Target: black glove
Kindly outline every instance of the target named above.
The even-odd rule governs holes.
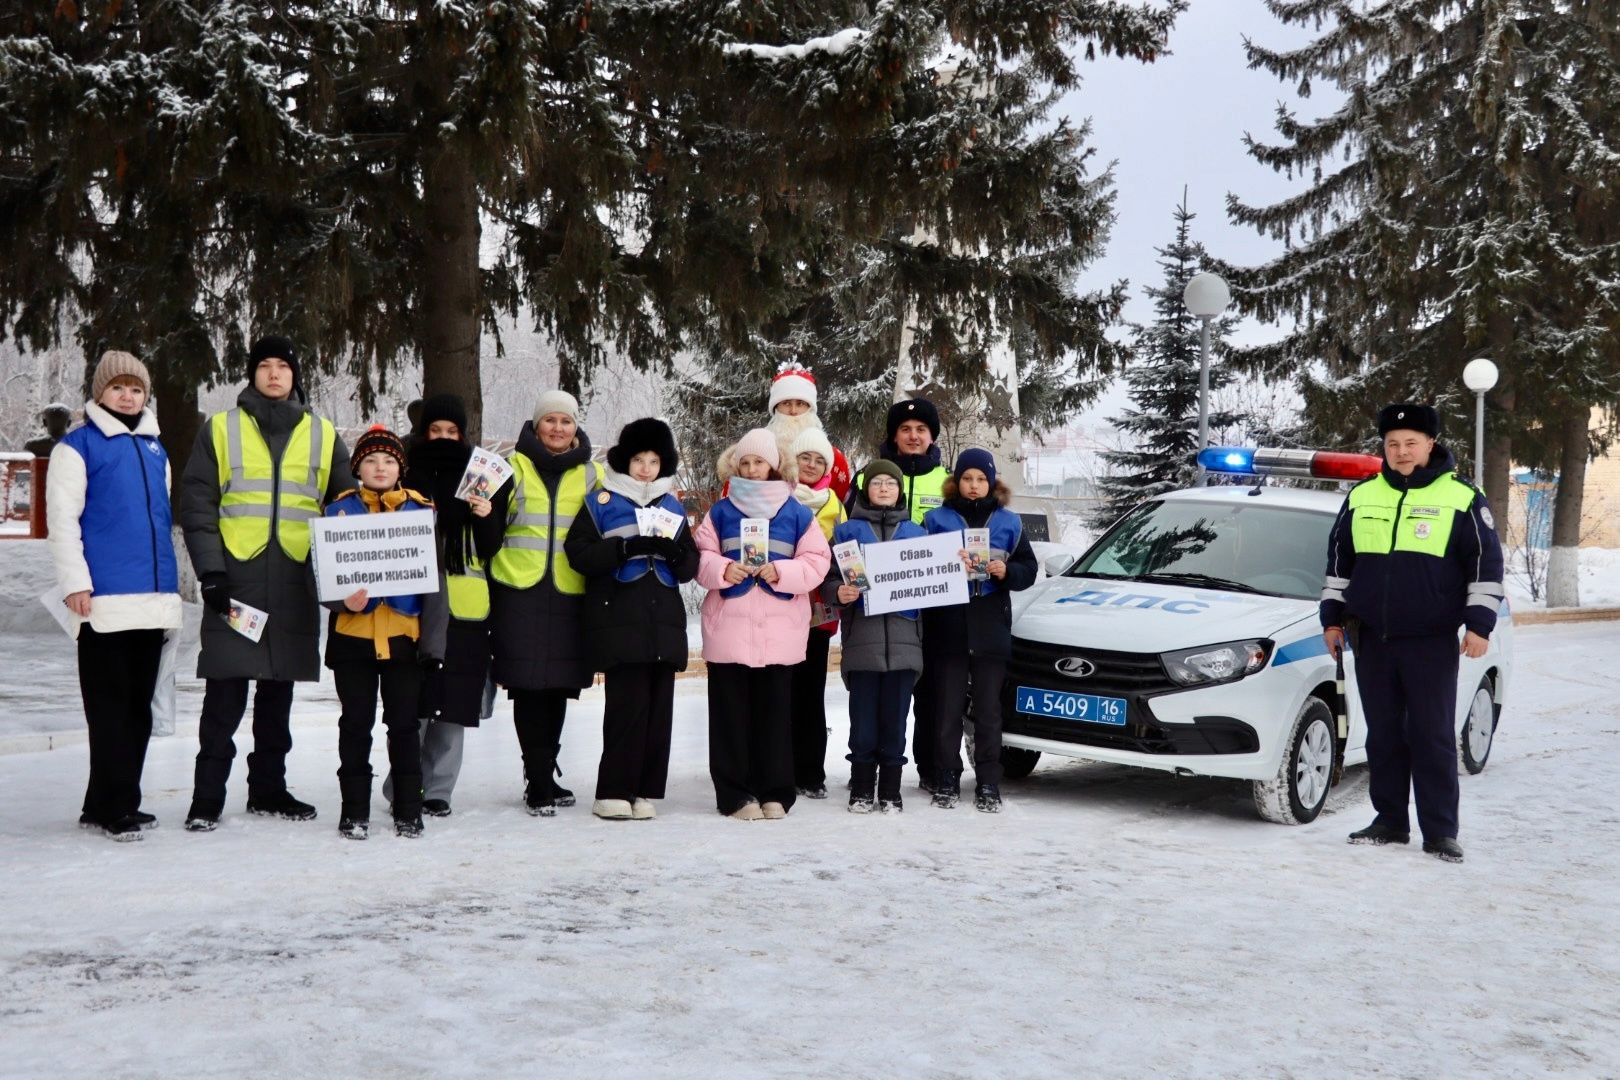
[[[658,545],[660,541],[658,537],[637,536],[624,539],[623,552],[625,559],[655,556],[658,552]]]
[[[424,656],[419,659],[419,666],[423,673],[429,675],[435,674],[441,670],[443,666],[443,662],[441,658]]]
[[[683,550],[681,545],[675,538],[661,537],[650,538],[655,547],[652,553],[655,557],[672,564],[681,561]]]
[[[200,576],[199,580],[202,602],[212,612],[223,617],[228,616],[230,608],[230,599],[227,574],[221,572],[210,572]]]

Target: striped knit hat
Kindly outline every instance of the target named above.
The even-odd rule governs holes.
[[[358,479],[360,464],[365,457],[374,453],[385,453],[394,457],[402,472],[406,464],[406,450],[400,438],[384,426],[377,424],[371,426],[357,441],[353,449],[350,460],[351,474]]]

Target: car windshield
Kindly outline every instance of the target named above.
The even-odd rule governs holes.
[[[1257,592],[1314,600],[1321,594],[1333,515],[1320,512],[1261,505],[1166,500],[1147,502],[1126,515],[1081,558],[1065,575],[1114,577],[1248,592]]]

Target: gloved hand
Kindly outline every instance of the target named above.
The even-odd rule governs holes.
[[[424,656],[419,659],[419,666],[423,673],[430,675],[439,672],[443,666],[442,658]]]
[[[230,599],[227,574],[217,571],[200,575],[199,583],[202,601],[207,609],[223,617],[229,615]]]
[[[635,536],[624,539],[623,553],[626,559],[652,556],[656,554],[659,541],[658,537]]]

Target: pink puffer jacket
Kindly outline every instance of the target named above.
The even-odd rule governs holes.
[[[805,659],[810,603],[807,594],[820,587],[828,572],[831,558],[830,549],[819,525],[813,521],[797,541],[794,557],[771,562],[780,576],[775,590],[794,594],[787,602],[756,587],[733,599],[724,599],[719,592],[728,586],[724,579],[725,568],[731,560],[721,553],[718,536],[707,514],[693,535],[701,556],[696,581],[709,591],[702,606],[703,657],[706,662],[742,664],[751,667],[798,664]]]

